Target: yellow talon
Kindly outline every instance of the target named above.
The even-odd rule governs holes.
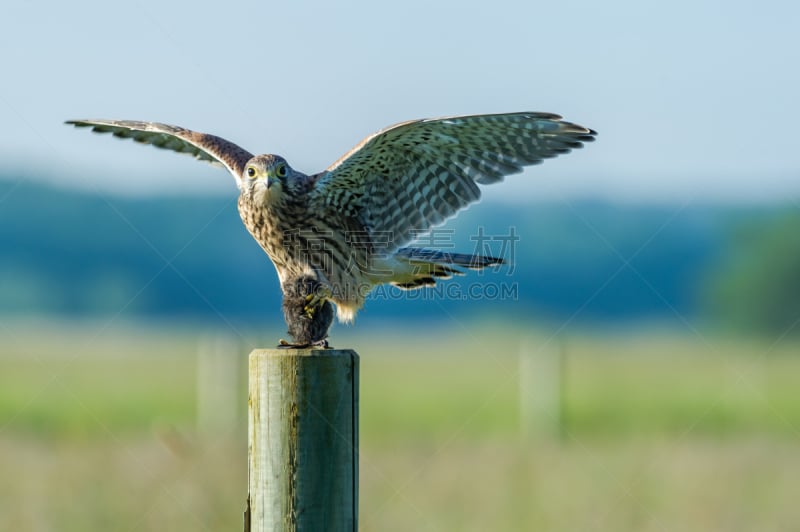
[[[330,290],[323,287],[321,287],[313,293],[306,296],[305,299],[307,303],[304,307],[304,313],[309,319],[313,319],[316,310],[321,307],[324,303],[332,294]]]

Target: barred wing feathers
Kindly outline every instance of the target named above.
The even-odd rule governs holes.
[[[459,116],[404,122],[382,130],[366,138],[321,175],[312,194],[317,205],[357,219],[373,234],[391,235],[393,251],[398,249],[419,234],[442,222],[481,197],[478,185],[500,182],[504,176],[522,171],[523,167],[540,163],[545,159],[569,152],[594,139],[596,131],[562,120],[558,115],[546,113],[514,113],[506,114]]]
[[[65,123],[79,127],[91,127],[94,132],[103,133],[109,133],[120,138],[130,138],[138,142],[152,145],[157,147],[191,155],[200,160],[223,166],[240,182],[245,165],[252,155],[237,145],[222,138],[212,135],[193,131],[180,127],[161,123],[125,120],[118,120],[92,119],[90,120],[72,120]]]

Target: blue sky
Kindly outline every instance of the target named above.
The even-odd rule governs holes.
[[[34,180],[40,176],[64,184],[121,192],[236,193],[226,172],[180,156],[62,126],[69,118],[126,118],[168,122],[224,136],[255,153],[279,153],[303,172],[320,171],[370,132],[398,121],[429,116],[527,110],[556,112],[601,132],[595,145],[512,177],[488,194],[502,200],[593,196],[630,201],[797,201],[800,197],[800,153],[796,132],[800,118],[800,4],[788,1],[730,1],[476,2],[434,1],[317,3],[301,2],[24,2],[9,0],[0,23],[3,81],[0,85],[0,155],[2,165]]]

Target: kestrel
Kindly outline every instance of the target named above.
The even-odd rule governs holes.
[[[498,257],[454,253],[404,246],[480,198],[479,186],[495,183],[527,166],[567,152],[595,139],[596,132],[549,113],[521,112],[515,113],[447,117],[407,121],[370,135],[324,171],[309,176],[292,168],[281,155],[254,155],[223,138],[161,123],[119,120],[73,120],[66,123],[192,155],[199,159],[224,166],[233,176],[240,191],[238,209],[244,225],[270,258],[277,271],[284,296],[284,315],[296,345],[324,343],[332,315],[330,302],[334,302],[339,321],[351,323],[372,288],[385,282],[407,290],[435,284],[437,280],[463,273],[460,268],[479,269],[504,262]]]

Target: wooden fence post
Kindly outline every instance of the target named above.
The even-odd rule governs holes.
[[[359,357],[353,350],[295,349],[258,349],[251,352],[249,359],[249,446],[249,488],[244,531],[260,532],[273,531],[298,531],[355,532],[357,528],[358,506],[358,443]]]
[[[239,397],[241,382],[242,359],[239,355],[237,342],[233,338],[221,335],[203,337],[198,345],[196,361],[196,391],[197,395],[196,422],[197,430],[206,438],[227,437],[241,426],[243,410]]]
[[[563,439],[565,428],[565,418],[564,414],[565,404],[564,398],[566,383],[565,360],[565,350],[563,342],[559,341],[556,345],[548,345],[535,351],[531,346],[533,341],[525,341],[520,345],[519,368],[519,376],[520,422],[522,434],[525,439],[542,438],[556,438]]]

